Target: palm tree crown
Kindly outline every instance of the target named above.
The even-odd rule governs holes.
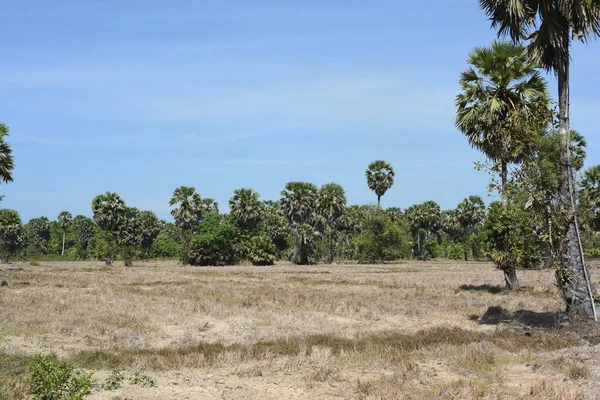
[[[259,200],[260,194],[249,188],[236,189],[231,199],[229,200],[230,214],[237,225],[244,228],[252,228],[256,227],[263,217],[264,213],[264,204]]]
[[[194,187],[182,186],[175,189],[172,197],[169,202],[170,206],[178,205],[170,212],[178,226],[179,225],[182,229],[187,230],[193,229],[200,220],[203,209],[203,205],[201,197],[196,191]]]
[[[370,163],[365,173],[369,189],[376,193],[378,200],[378,206],[380,206],[380,198],[393,186],[395,173],[390,163],[382,160],[377,160]]]
[[[12,175],[14,168],[14,159],[12,155],[12,149],[10,145],[5,142],[5,137],[9,136],[9,128],[4,124],[0,122],[0,181],[4,181],[5,183],[13,181]]]
[[[111,192],[105,192],[107,193],[95,197],[92,202],[93,219],[100,228],[107,231],[116,231],[123,220],[126,210],[125,203],[118,193]]]

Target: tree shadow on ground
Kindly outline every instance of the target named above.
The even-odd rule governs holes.
[[[468,291],[474,291],[487,292],[493,294],[497,294],[502,292],[506,289],[502,286],[498,285],[491,285],[487,284],[479,285],[468,285],[464,284],[466,285],[462,285],[458,288],[461,290]]]
[[[567,318],[565,313],[559,312],[539,312],[528,310],[519,310],[511,312],[499,306],[490,306],[482,316],[471,315],[470,319],[478,324],[489,325],[497,325],[503,323],[510,323],[533,328],[550,328],[557,327],[566,322]]]

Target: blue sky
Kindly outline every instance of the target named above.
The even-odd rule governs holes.
[[[382,205],[404,207],[433,198],[444,208],[452,208],[468,194],[487,194],[487,174],[473,170],[473,161],[484,160],[453,127],[454,97],[459,92],[458,77],[473,46],[489,45],[496,35],[474,0],[441,0],[424,2],[327,0],[283,1],[186,1],[130,0],[46,1],[6,0],[1,7],[0,120],[9,125],[16,163],[15,182],[0,187],[6,197],[0,206],[19,210],[24,220],[43,215],[53,218],[62,210],[89,216],[92,197],[107,190],[119,192],[128,205],[155,211],[161,218],[170,219],[168,201],[176,186],[193,185],[203,197],[215,197],[223,211],[235,188],[252,187],[265,199],[277,199],[286,182],[294,180],[310,181],[318,185],[334,181],[344,186],[350,204],[372,203],[376,200],[365,184],[364,169],[374,159],[390,160],[396,171],[396,183],[382,199]],[[600,141],[596,136],[600,106],[600,44],[574,45],[572,73],[572,125],[588,138],[588,165],[600,163]],[[553,93],[556,82],[549,76]]]

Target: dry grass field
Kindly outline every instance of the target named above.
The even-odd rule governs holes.
[[[22,375],[32,354],[53,352],[94,373],[95,387],[89,399],[357,399],[461,399],[478,398],[501,399],[594,399],[600,392],[600,334],[591,324],[569,324],[560,312],[563,306],[551,271],[519,271],[523,290],[512,295],[502,292],[502,275],[488,263],[439,261],[409,262],[391,265],[338,265],[296,266],[284,263],[273,267],[240,266],[207,268],[183,267],[173,262],[137,262],[134,267],[104,266],[101,262],[21,264],[0,265],[0,280],[9,284],[0,288],[0,377],[5,383],[5,393],[19,394]],[[154,378],[154,387],[144,387],[124,380],[121,389],[103,390],[102,383],[116,369],[130,376],[137,372]],[[598,278],[598,267],[593,267],[594,280]]]

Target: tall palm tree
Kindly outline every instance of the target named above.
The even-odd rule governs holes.
[[[485,216],[485,205],[481,197],[472,195],[465,199],[460,203],[458,205],[456,210],[459,224],[460,224],[463,237],[463,247],[465,262],[468,258],[467,238],[476,231],[477,227],[482,226]]]
[[[194,187],[182,186],[175,189],[169,203],[170,207],[177,206],[171,210],[171,214],[175,220],[175,224],[180,227],[182,233],[183,247],[182,262],[187,263],[192,232],[203,216],[205,207],[201,197],[196,191]]]
[[[73,218],[72,217],[71,213],[67,211],[64,211],[59,214],[57,219],[60,226],[63,231],[62,250],[60,255],[64,255],[65,248],[65,244],[67,229],[71,226]]]
[[[151,211],[139,211],[137,217],[139,221],[140,227],[140,244],[142,251],[142,257],[147,258],[149,255],[150,249],[154,241],[160,232],[159,220],[155,213]]]
[[[374,191],[377,196],[377,204],[380,209],[380,198],[393,186],[395,173],[390,163],[382,160],[377,160],[369,164],[365,174],[368,186],[370,190]]]
[[[287,219],[294,236],[294,246],[292,260],[295,263],[300,264],[306,261],[301,259],[300,255],[301,237],[300,227],[309,221],[314,215],[316,210],[316,206],[318,189],[314,184],[305,182],[288,182],[281,194],[280,204],[281,210]]]
[[[547,85],[537,69],[528,60],[526,49],[522,46],[503,42],[494,42],[491,47],[477,47],[469,55],[468,63],[472,65],[461,74],[460,83],[462,91],[456,98],[457,113],[455,121],[456,126],[467,138],[471,146],[481,151],[492,161],[500,164],[501,196],[506,201],[505,191],[507,179],[507,164],[521,162],[533,149],[551,118]]]
[[[13,181],[14,159],[12,153],[12,149],[10,145],[6,143],[5,139],[9,134],[9,129],[7,125],[0,123],[0,182],[8,183]],[[0,196],[0,200],[3,198]]]
[[[317,206],[318,212],[321,216],[324,222],[328,240],[328,262],[332,263],[334,258],[333,251],[333,238],[335,230],[335,225],[344,212],[346,205],[346,198],[344,189],[339,185],[335,183],[330,183],[322,186],[319,192],[317,200]]]
[[[117,235],[119,227],[123,222],[125,217],[126,209],[125,203],[121,197],[116,192],[105,192],[107,193],[96,196],[92,201],[93,221],[107,234],[108,246],[108,253],[107,264],[112,264],[117,248]]]
[[[563,139],[563,151],[561,156],[562,174],[560,194],[560,209],[562,213],[569,216],[564,228],[565,239],[561,247],[560,258],[561,273],[557,274],[568,309],[576,311],[584,315],[597,317],[587,268],[581,243],[576,212],[576,197],[573,186],[574,174],[571,163],[570,116],[569,104],[570,46],[572,39],[585,42],[594,37],[600,36],[600,0],[479,0],[480,7],[486,12],[494,28],[498,28],[498,35],[509,35],[514,42],[527,41],[530,57],[548,70],[553,70],[557,74],[559,101],[559,131]]]
[[[439,204],[430,200],[419,204],[413,205],[406,209],[405,214],[409,223],[410,228],[416,243],[416,253],[417,257],[421,257],[422,253],[421,239],[421,235],[423,231],[426,238],[428,237],[437,230],[441,222],[441,212]]]
[[[259,200],[260,194],[249,188],[243,188],[235,190],[232,197],[229,201],[230,214],[236,224],[243,229],[255,229],[264,216],[264,204]]]

